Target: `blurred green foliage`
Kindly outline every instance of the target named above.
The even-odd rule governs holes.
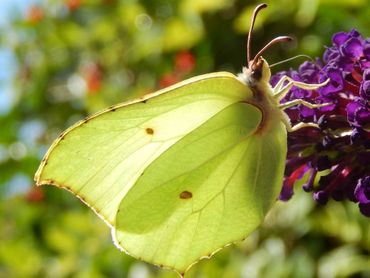
[[[83,117],[102,108],[149,92],[194,75],[223,70],[237,73],[245,63],[245,42],[251,13],[256,5],[256,1],[238,0],[151,0],[49,0],[28,9],[26,15],[16,15],[7,29],[1,30],[0,45],[14,51],[17,67],[10,95],[11,104],[0,117],[0,277],[177,277],[172,272],[156,268],[135,260],[117,250],[112,244],[108,227],[77,199],[67,192],[51,187],[33,188],[33,176],[46,149],[62,130]],[[299,192],[289,203],[278,203],[261,228],[237,246],[225,248],[210,260],[203,260],[188,273],[190,277],[370,277],[370,227],[368,219],[360,214],[354,204],[331,203],[325,207],[316,206],[309,195]],[[257,20],[254,36],[253,49],[254,53],[276,35],[290,35],[297,38],[296,42],[271,49],[263,56],[272,63],[301,53],[320,57],[334,32],[356,28],[367,38],[370,34],[370,6],[367,0],[274,0],[266,1],[270,7],[262,12]],[[275,71],[299,65],[303,61],[296,61],[276,67]]]

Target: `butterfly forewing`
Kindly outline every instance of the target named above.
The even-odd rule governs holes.
[[[147,97],[130,103],[122,104],[112,107],[72,126],[57,139],[47,153],[35,176],[37,184],[51,184],[68,189],[80,198],[97,212],[107,222],[114,227],[118,205],[146,168],[158,157],[187,134],[196,129],[226,107],[243,100],[251,98],[251,91],[233,75],[228,73],[214,73],[193,78]],[[197,153],[198,159],[203,154]]]

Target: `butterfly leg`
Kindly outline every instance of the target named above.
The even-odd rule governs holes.
[[[288,127],[287,130],[289,132],[293,132],[298,130],[302,128],[311,127],[318,128],[318,129],[320,128],[317,124],[313,123],[309,123],[301,122],[293,126]]]
[[[296,100],[289,101],[279,105],[279,108],[283,110],[297,105],[303,105],[309,108],[314,109],[312,108],[317,108],[329,105],[331,105],[331,103],[327,103],[315,104],[309,102],[302,99],[294,99]]]
[[[283,76],[278,82],[273,89],[273,94],[275,99],[279,101],[286,96],[286,95],[290,90],[293,86],[303,89],[310,90],[315,90],[328,84],[330,79],[318,84],[309,84],[293,80],[293,79],[287,76]],[[289,101],[279,105],[279,109],[283,110],[296,105],[303,105],[310,108],[317,108],[325,106],[330,105],[330,103],[315,104],[309,102],[302,99],[294,99],[296,100]],[[288,132],[293,132],[302,128],[308,127],[312,127],[319,128],[318,124],[312,123],[306,123],[302,122],[292,126],[289,117],[283,112],[284,117],[282,118],[283,122],[286,127]],[[284,84],[285,82],[289,82],[285,85]]]
[[[310,108],[316,108],[321,107],[332,104],[330,103],[314,104],[301,99],[297,99],[295,100],[289,101],[280,105],[279,104],[279,108],[283,110],[290,107],[297,105],[303,105]],[[291,124],[288,116],[284,113],[283,112],[284,117],[282,118],[283,122],[286,127],[288,132],[293,132],[302,128],[309,127],[319,128],[319,126],[315,123],[306,123],[302,122],[297,124],[293,126]]]
[[[273,88],[274,93],[275,95],[277,91],[278,93],[283,87],[286,87],[286,85],[284,86],[284,82],[289,81],[294,81],[291,78],[285,75],[285,76],[282,77]]]
[[[296,100],[289,101],[279,105],[279,108],[282,110],[297,105],[303,105],[309,108],[317,108],[329,105],[331,105],[331,103],[323,103],[317,104],[311,103],[302,99],[294,99]],[[299,123],[293,126],[291,124],[288,116],[284,113],[283,114],[285,115],[283,119],[283,123],[284,123],[286,127],[288,132],[292,132],[305,127],[312,127],[319,128],[318,124],[312,123]]]
[[[318,124],[314,123],[309,123],[301,122],[292,126],[292,125],[288,116],[284,113],[283,112],[284,116],[282,117],[282,121],[286,128],[288,132],[293,132],[298,130],[302,128],[311,127],[318,128],[318,129],[320,128]]]
[[[273,89],[274,98],[280,100],[285,97],[285,96],[290,90],[293,86],[303,89],[310,90],[314,90],[324,86],[327,85],[330,80],[331,79],[328,79],[322,83],[316,84],[309,84],[297,81],[294,80],[287,76],[283,76],[276,85]],[[283,85],[286,80],[289,83],[284,86],[285,85]]]
[[[286,128],[288,132],[293,132],[298,130],[302,128],[308,127],[321,128],[315,123],[309,123],[301,122],[297,124],[292,126],[292,125],[288,116],[288,115],[283,112],[282,115],[283,113],[282,121]]]

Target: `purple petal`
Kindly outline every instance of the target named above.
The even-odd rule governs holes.
[[[335,45],[340,46],[346,42],[350,37],[350,34],[349,34],[345,32],[339,32],[335,34],[334,34],[332,38],[332,41]]]
[[[290,98],[291,100],[296,99],[302,99],[306,97],[308,97],[310,96],[310,92],[306,90],[301,89],[296,87],[293,87],[290,92],[290,96],[291,96]]]
[[[347,116],[349,123],[353,126],[357,127],[361,127],[367,125],[370,121],[370,111],[369,107],[366,107],[366,104],[362,103],[362,101],[361,100],[357,100],[352,102],[348,104],[346,108],[347,112]]]
[[[299,81],[303,81],[300,76],[298,72],[292,69],[290,69],[287,73],[287,75],[291,77],[294,80]]]
[[[292,184],[290,183],[289,178],[286,178],[284,181],[282,189],[279,196],[279,200],[284,201],[288,201],[292,197],[294,193]]]
[[[366,68],[363,73],[363,80],[367,81],[370,80],[370,68]]]
[[[325,63],[329,63],[331,61],[335,61],[340,58],[340,54],[338,49],[333,47],[329,48],[328,47],[324,53],[323,58],[323,59]]]
[[[353,129],[350,137],[352,146],[353,145],[364,145],[370,138],[370,137],[366,131],[358,127]]]
[[[329,78],[330,80],[329,84],[317,90],[325,96],[328,96],[339,91],[343,89],[343,85],[344,79],[343,81],[342,72],[338,69],[333,67],[329,67],[327,68],[326,69],[326,74],[322,73],[320,75],[319,82],[323,82]]]
[[[356,38],[351,38],[345,42],[340,48],[340,50],[343,56],[345,56],[356,59],[363,55],[363,47],[362,42],[360,39]]]
[[[336,99],[320,96],[317,98],[316,99],[316,103],[331,103],[328,105],[326,105],[317,109],[321,110],[320,111],[324,112],[328,112],[333,111],[336,107],[337,100]]]
[[[370,203],[370,176],[366,176],[366,177],[359,180],[355,189],[355,196],[359,203],[361,203],[365,204]]]
[[[317,174],[317,171],[314,167],[311,171],[309,178],[307,181],[302,187],[304,190],[304,191],[309,192],[313,190],[313,185],[315,178]]]
[[[307,83],[312,83],[317,82],[318,72],[319,74],[320,69],[318,65],[314,63],[307,61],[306,61],[299,67],[298,71],[303,81]]]
[[[367,80],[363,82],[360,87],[360,94],[364,99],[369,100],[370,100],[370,80]]]
[[[324,205],[328,202],[328,197],[329,199],[328,193],[325,191],[317,191],[319,192],[315,192],[313,195],[314,200],[319,203],[319,204]]]
[[[349,33],[349,34],[351,37],[360,38],[362,41],[362,37],[361,35],[356,29],[352,29]]]
[[[370,59],[370,41],[367,41],[365,45],[364,44],[363,52],[364,56],[368,59]]]
[[[354,66],[353,59],[349,56],[340,56],[337,60],[335,65],[343,71],[351,72],[352,71]]]
[[[300,109],[300,113],[303,118],[307,118],[312,117],[315,115],[316,115],[316,113],[314,109],[309,108],[305,106],[301,106]]]

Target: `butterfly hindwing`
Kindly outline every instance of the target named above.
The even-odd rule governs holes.
[[[286,149],[286,134],[284,125],[278,125],[262,136],[257,131],[262,119],[261,111],[253,105],[240,102],[226,107],[199,127],[188,134],[164,152],[146,168],[143,174],[129,191],[120,204],[116,219],[115,240],[116,244],[130,254],[145,261],[171,268],[181,273],[185,272],[190,266],[202,257],[207,257],[227,244],[243,239],[260,224],[268,210],[275,201],[279,191],[283,174]]]

